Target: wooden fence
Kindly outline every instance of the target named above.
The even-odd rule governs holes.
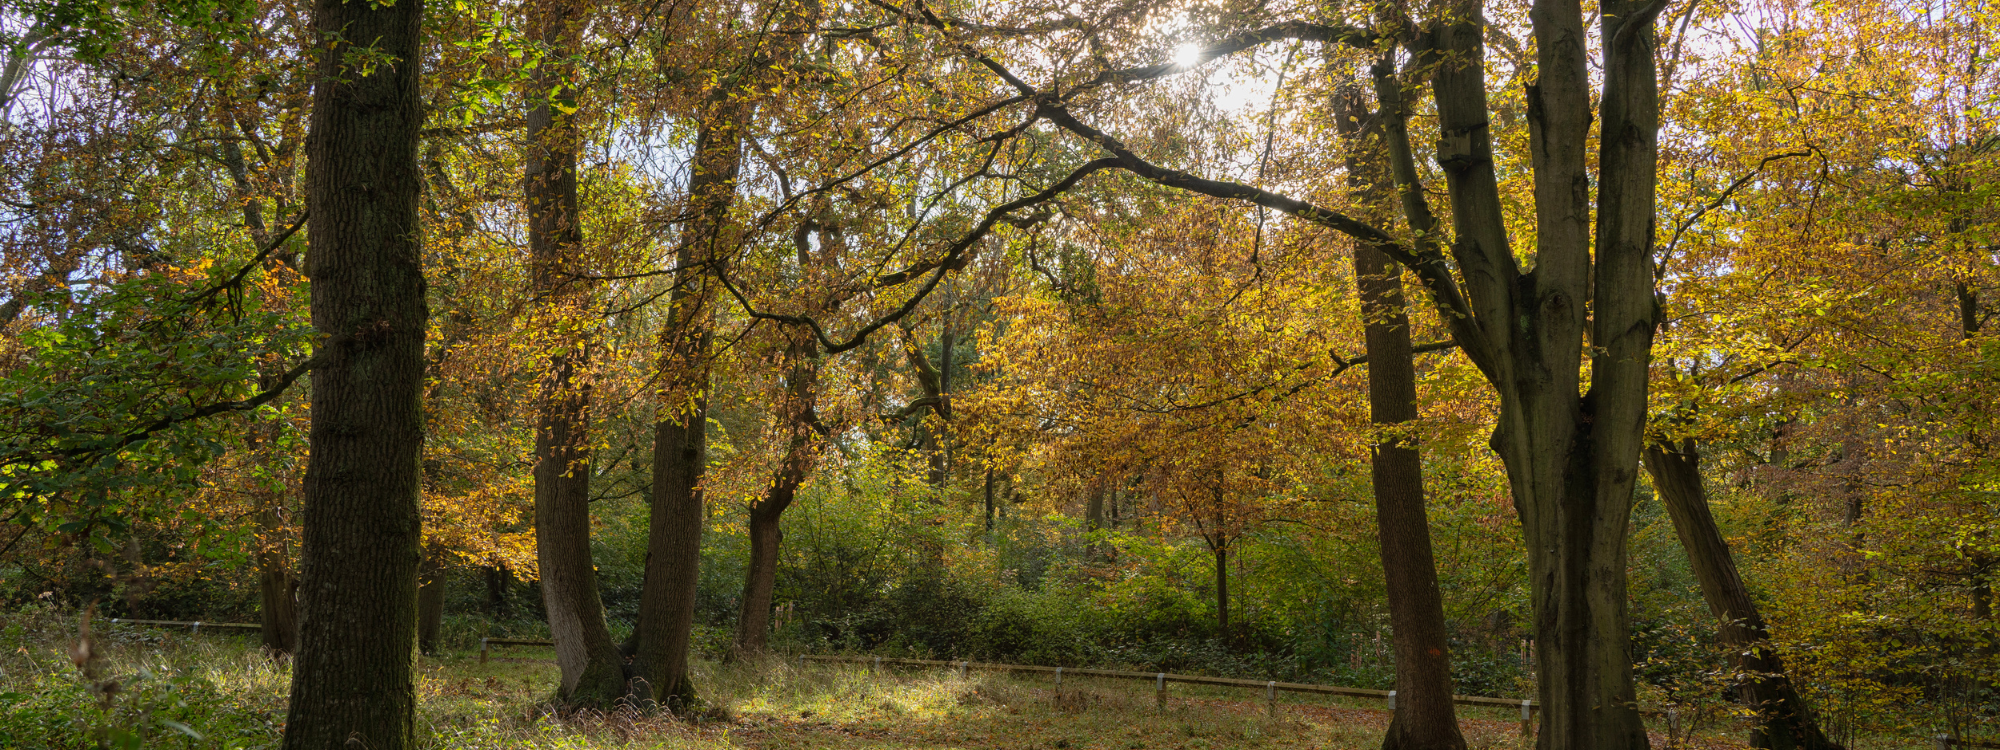
[[[1161,672],[1140,672],[1099,669],[1085,669],[959,661],[944,661],[877,657],[805,656],[806,661],[866,664],[877,670],[886,665],[955,668],[962,677],[974,669],[992,671],[1052,674],[1056,688],[1061,689],[1064,677],[1090,677],[1152,681],[1155,685],[1156,704],[1162,708],[1166,705],[1168,683],[1240,688],[1264,689],[1268,712],[1275,716],[1278,710],[1276,698],[1279,692],[1328,695],[1385,701],[1389,710],[1396,710],[1396,692],[1314,684],[1174,674]],[[1540,706],[1533,700],[1470,696],[1453,696],[1453,702],[1462,705],[1519,709],[1522,735],[1527,736],[1532,732],[1533,714]]]

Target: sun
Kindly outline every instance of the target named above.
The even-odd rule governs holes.
[[[1186,42],[1177,47],[1174,55],[1176,64],[1183,68],[1193,67],[1203,62],[1204,46],[1198,43],[1192,42]]]

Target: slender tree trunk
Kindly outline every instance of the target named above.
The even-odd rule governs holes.
[[[1089,540],[1086,549],[1086,556],[1094,561],[1105,558],[1102,542],[1096,537],[1105,529],[1105,491],[1100,487],[1093,486],[1089,491],[1086,498],[1086,530]]]
[[[767,651],[771,609],[782,536],[781,517],[795,500],[797,491],[807,477],[825,441],[816,435],[818,386],[821,359],[812,340],[801,335],[786,351],[787,371],[785,390],[778,408],[778,426],[787,435],[786,450],[766,492],[750,509],[751,552],[735,647],[738,656],[754,656]]]
[[[566,109],[573,109],[574,94],[562,79],[569,67],[564,57],[575,54],[580,8],[571,0],[543,0],[532,6],[534,33],[551,51],[535,72],[535,104],[528,110],[525,189],[534,293],[554,314],[549,327],[560,333],[541,384],[534,477],[537,550],[543,599],[560,669],[559,699],[573,707],[606,708],[626,693],[623,661],[606,625],[590,544],[590,479],[591,473],[590,388],[580,373],[589,367],[589,345],[578,316],[591,314],[580,278],[584,269],[577,180],[579,135]]]
[[[420,653],[435,654],[437,650],[446,583],[444,562],[442,550],[433,547],[426,555],[421,567],[418,596],[418,641]]]
[[[761,654],[768,650],[768,638],[778,560],[782,538],[781,513],[770,512],[769,505],[781,492],[789,494],[790,489],[774,487],[752,510],[749,528],[751,548],[735,643],[735,657],[740,658]]]
[[[940,350],[939,365],[936,375],[936,396],[938,403],[932,410],[943,420],[949,420],[951,412],[949,403],[952,383],[953,351],[956,343],[954,334],[947,328],[940,333]],[[926,433],[930,467],[928,481],[941,494],[949,479],[949,460],[950,456],[949,433],[940,428]]]
[[[510,611],[506,596],[506,589],[512,575],[502,566],[482,566],[481,571],[486,590],[486,608],[489,615],[496,617],[506,617]]]
[[[1830,750],[1840,747],[1823,734],[1811,712],[1789,682],[1780,657],[1768,647],[1768,632],[1709,509],[1699,465],[1699,454],[1691,440],[1676,446],[1648,445],[1643,462],[1684,546],[1706,602],[1721,623],[1717,639],[1734,654],[1737,671],[1745,677],[1736,687],[1738,700],[1757,711],[1759,726],[1752,731],[1751,746],[1779,750]]]
[[[1384,749],[1462,750],[1466,745],[1455,716],[1450,673],[1449,642],[1428,525],[1421,458],[1415,437],[1398,430],[1419,417],[1413,347],[1400,266],[1379,249],[1363,244],[1355,248],[1353,260],[1357,289],[1362,305],[1371,420],[1382,433],[1372,448],[1371,476],[1378,521],[1378,534],[1392,628],[1398,706],[1384,739]],[[1371,114],[1358,87],[1344,91],[1337,119],[1348,142],[1348,177],[1362,204],[1384,219],[1396,215],[1388,139],[1393,135],[1408,139],[1402,83],[1394,77],[1392,63],[1384,59],[1371,71],[1380,110]],[[1420,233],[1436,229],[1426,214],[1405,218]]]
[[[277,510],[269,505],[277,500],[269,497],[265,509],[258,513],[260,531],[257,556],[259,574],[261,639],[264,649],[273,656],[288,657],[295,653],[298,645],[299,627],[296,596],[299,582],[291,569],[286,548],[288,533]]]
[[[313,38],[334,40],[319,47],[308,147],[312,317],[325,361],[312,371],[310,455],[304,486],[300,645],[296,655],[284,739],[287,750],[363,747],[373,750],[403,750],[414,746],[417,573],[421,556],[420,461],[423,438],[424,344],[428,319],[419,236],[417,151],[423,116],[419,95],[423,0],[379,4],[318,0],[313,16]],[[380,65],[365,73],[349,63],[356,44],[366,44]]]
[[[705,512],[701,484],[706,467],[706,414],[713,318],[712,291],[706,265],[723,256],[727,241],[728,216],[735,200],[735,184],[748,105],[738,100],[713,104],[698,133],[690,188],[695,218],[677,252],[676,286],[670,298],[670,320],[662,335],[660,418],[656,424],[648,551],[639,618],[634,634],[634,677],[643,681],[634,691],[680,713],[699,704],[688,671]]]
[[[1214,556],[1217,620],[1219,638],[1226,643],[1230,640],[1232,633],[1230,619],[1228,576],[1229,540],[1218,533],[1218,538],[1211,543]]]
[[[984,481],[984,528],[989,534],[994,530],[995,510],[995,491],[994,472],[989,469],[985,472]]]

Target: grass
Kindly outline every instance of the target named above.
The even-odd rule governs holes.
[[[872,671],[861,665],[809,665],[775,658],[758,664],[698,663],[696,683],[717,710],[700,722],[622,712],[556,717],[545,706],[559,679],[550,648],[500,650],[484,665],[471,650],[420,660],[418,731],[422,748],[534,748],[588,750],[685,747],[692,750],[816,748],[863,750],[906,748],[985,750],[1205,750],[1211,748],[1334,749],[1378,748],[1390,715],[1377,704],[1281,694],[1276,717],[1267,715],[1261,691],[1171,684],[1168,704],[1159,708],[1150,683],[1069,677],[1059,694],[1048,677],[977,673],[961,678],[946,670]],[[170,633],[118,627],[99,637],[106,659],[104,675],[123,680],[107,709],[66,656],[69,637],[53,628],[30,632],[18,626],[8,627],[0,662],[0,746],[28,748],[91,747],[101,738],[118,747],[127,736],[138,746],[176,748],[276,748],[281,730],[290,669],[262,657],[251,638]],[[1522,748],[1516,714],[1502,709],[1461,708],[1461,725],[1471,749]]]

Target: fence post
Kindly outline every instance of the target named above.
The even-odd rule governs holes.
[[[968,668],[969,662],[962,660],[959,664],[959,675],[960,679],[967,679],[969,671]]]
[[[1166,689],[1164,681],[1164,672],[1156,673],[1156,700],[1157,708],[1163,711],[1166,705]]]
[[[1531,699],[1523,699],[1521,703],[1520,714],[1520,735],[1525,743],[1532,735],[1532,725],[1533,705]]]
[[[481,638],[480,659],[480,663],[483,665],[487,663],[488,659],[488,640],[485,636]]]
[[[198,635],[199,629],[201,625],[201,621],[192,621],[191,635]]]
[[[1267,690],[1267,713],[1272,718],[1276,718],[1278,710],[1275,695],[1275,681],[1268,681],[1266,686]]]
[[[1063,668],[1059,666],[1055,670],[1055,685],[1059,693],[1062,686],[1063,674]]]
[[[1392,690],[1387,693],[1387,709],[1393,714],[1397,709],[1396,699],[1397,691]]]

